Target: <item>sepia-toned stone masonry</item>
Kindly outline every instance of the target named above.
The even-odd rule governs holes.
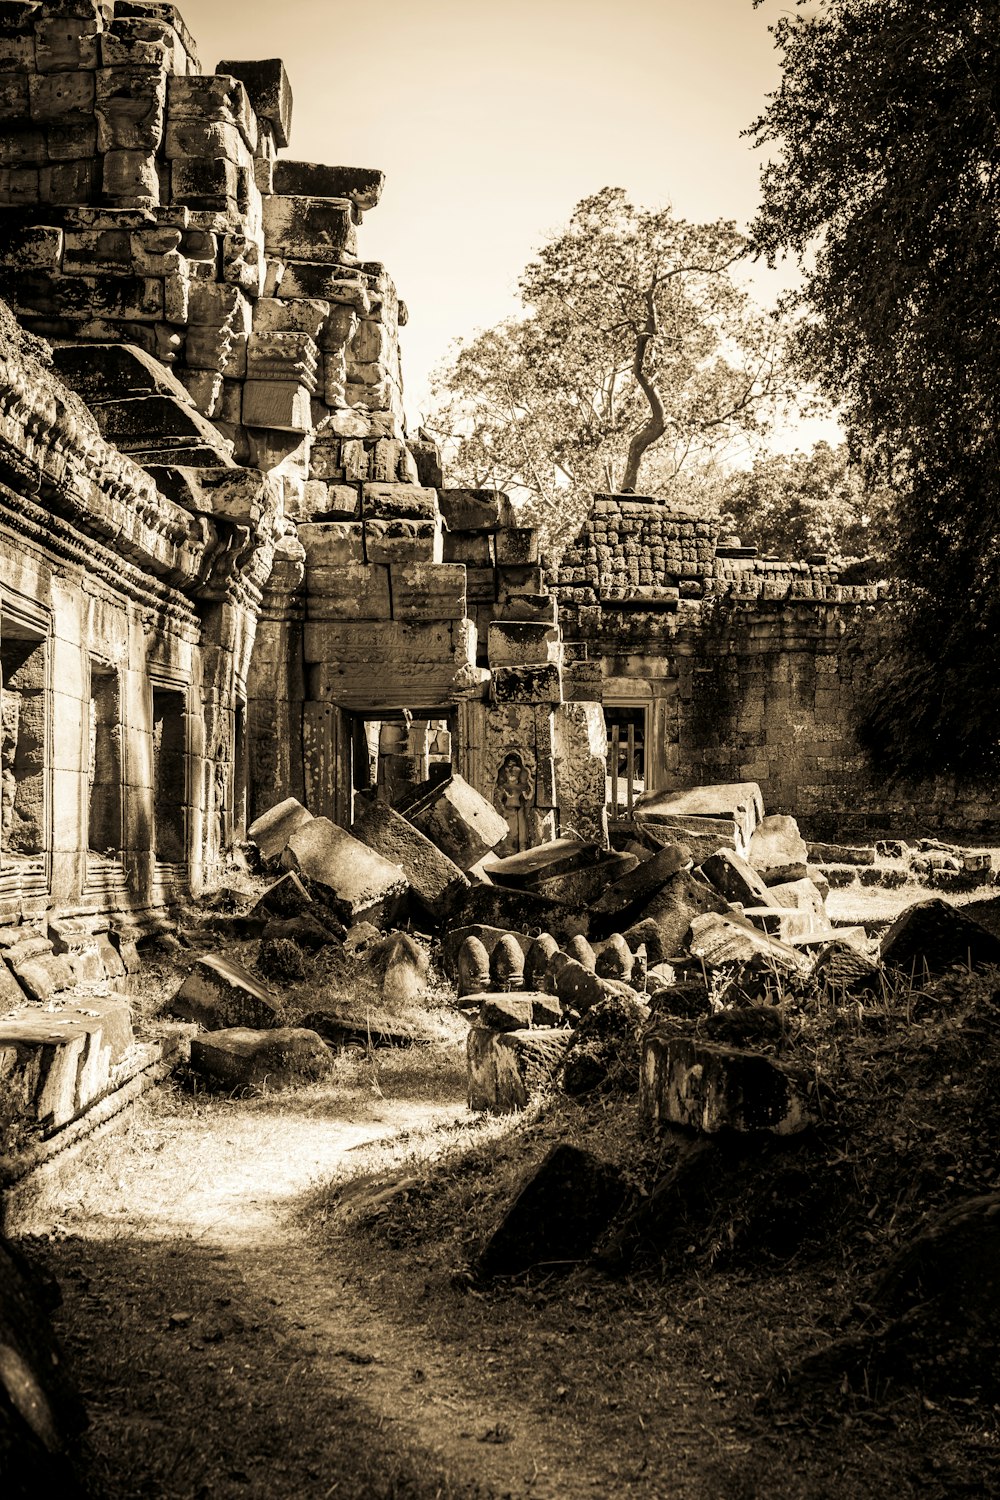
[[[760,785],[767,807],[794,813],[815,835],[851,829],[934,826],[994,835],[1000,827],[996,787],[963,786],[945,778],[888,785],[876,776],[855,734],[859,702],[869,669],[859,627],[876,611],[886,586],[841,583],[836,569],[823,554],[793,563],[758,556],[712,523],[652,499],[634,496],[598,496],[581,532],[564,555],[556,578],[568,696],[599,697],[609,716],[631,718],[642,741],[644,789],[658,790],[712,783],[752,781]]]

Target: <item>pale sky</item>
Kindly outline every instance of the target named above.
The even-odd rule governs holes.
[[[566,223],[577,200],[607,185],[622,186],[641,207],[671,204],[678,215],[696,222],[728,217],[745,227],[757,202],[759,159],[739,134],[761,110],[779,75],[767,23],[792,7],[792,0],[769,0],[758,10],[747,0],[505,0],[490,6],[468,0],[377,0],[342,5],[325,0],[180,0],[179,9],[197,42],[204,71],[213,71],[221,58],[283,58],[295,98],[289,158],[380,168],[388,174],[381,204],[367,215],[359,233],[360,254],[385,263],[410,311],[402,338],[403,368],[411,425],[425,408],[428,375],[455,339],[489,326],[515,310],[517,275],[547,234]],[[810,423],[799,442],[825,434]]]

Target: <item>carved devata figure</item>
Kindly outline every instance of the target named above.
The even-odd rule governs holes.
[[[496,852],[501,855],[516,853],[531,847],[530,824],[530,810],[533,798],[532,778],[521,756],[512,750],[506,754],[498,772],[496,785],[493,795],[493,805],[508,822],[509,835],[498,847]]]

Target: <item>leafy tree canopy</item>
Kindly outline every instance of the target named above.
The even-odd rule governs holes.
[[[995,773],[1000,767],[1000,699],[994,690],[1000,658],[1000,468],[997,437],[1000,388],[1000,125],[1000,2],[987,0],[828,0],[780,19],[772,29],[783,59],[781,85],[750,133],[772,156],[762,173],[762,206],[751,232],[752,243],[771,261],[788,252],[800,258],[805,272],[798,306],[806,315],[798,334],[800,369],[842,407],[852,442],[897,494],[893,555],[903,597],[874,679],[867,734],[890,768]]]
[[[884,558],[888,539],[890,496],[886,491],[871,491],[859,466],[851,462],[846,443],[835,448],[819,441],[810,453],[760,455],[749,470],[731,473],[717,502],[725,524],[747,544],[756,545],[760,551],[795,559],[820,551],[843,559]]]
[[[756,310],[732,274],[746,247],[732,223],[689,224],[665,210],[637,209],[619,188],[607,188],[578,204],[567,227],[547,242],[519,280],[524,312],[462,344],[435,384],[435,411],[427,424],[445,443],[453,476],[460,482],[528,492],[536,516],[557,540],[576,531],[595,491],[669,491],[685,472],[724,450],[737,436],[762,432],[778,395],[780,339],[775,321]]]

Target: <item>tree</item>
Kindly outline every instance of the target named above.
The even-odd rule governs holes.
[[[870,491],[859,466],[851,463],[846,444],[834,448],[820,440],[810,453],[770,454],[758,457],[750,469],[732,473],[719,503],[725,523],[747,544],[756,545],[759,550],[799,559],[812,552],[825,552],[843,559],[880,558],[886,554],[888,497],[886,491]]]
[[[595,491],[636,491],[641,485],[667,491],[682,472],[722,451],[737,435],[762,432],[777,391],[781,339],[774,321],[756,311],[732,274],[746,247],[732,223],[688,224],[667,210],[637,210],[619,188],[607,188],[578,204],[567,227],[544,245],[519,281],[524,312],[462,344],[435,384],[436,411],[428,422],[450,450],[452,473],[464,482],[527,491],[536,515],[564,534],[574,530]]]
[[[1000,769],[1000,698],[994,687],[1000,663],[1000,474],[997,432],[1000,389],[1000,124],[1000,4],[991,0],[829,0],[816,11],[783,17],[771,29],[782,55],[782,83],[750,133],[760,147],[778,148],[762,174],[762,204],[750,240],[769,261],[790,252],[804,264],[796,351],[801,371],[841,406],[853,447],[865,450],[870,471],[895,490],[893,559],[901,596],[876,670],[866,724],[869,743],[890,770],[995,773]]]

